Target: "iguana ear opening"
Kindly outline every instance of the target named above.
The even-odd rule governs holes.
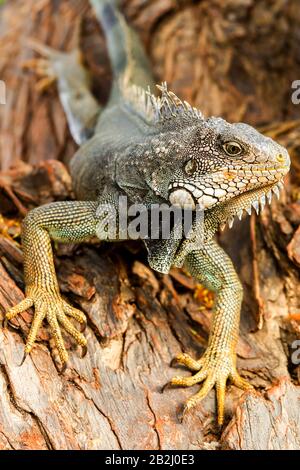
[[[193,175],[196,172],[197,168],[197,163],[195,159],[190,159],[185,165],[184,169],[185,173],[189,176]]]

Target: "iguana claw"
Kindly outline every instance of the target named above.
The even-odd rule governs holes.
[[[230,379],[234,385],[244,390],[253,390],[252,386],[238,374],[235,364],[235,358],[230,354],[225,357],[217,357],[211,353],[209,347],[203,357],[197,362],[187,354],[183,354],[175,358],[176,363],[182,364],[192,371],[197,371],[194,375],[187,377],[177,376],[172,379],[169,384],[171,386],[181,386],[186,387],[194,385],[203,381],[203,384],[199,392],[189,398],[183,408],[180,418],[181,421],[189,410],[199,403],[210,391],[214,387],[216,388],[218,415],[218,424],[222,425],[224,421],[224,407],[226,387],[227,380]]]
[[[67,315],[73,318],[82,325],[86,325],[86,319],[84,314],[64,301],[58,293],[49,291],[43,288],[28,289],[28,296],[17,305],[11,308],[6,314],[6,319],[10,320],[30,307],[34,305],[35,309],[34,316],[25,347],[25,352],[22,364],[27,356],[31,351],[35,342],[40,327],[45,317],[50,325],[52,335],[55,341],[61,363],[64,364],[68,361],[68,354],[62,337],[60,323],[64,328],[75,340],[78,344],[82,346],[84,355],[86,354],[86,347],[87,341],[80,331],[78,331],[68,318]]]

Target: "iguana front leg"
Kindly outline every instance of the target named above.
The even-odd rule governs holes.
[[[95,236],[97,223],[96,213],[97,203],[88,201],[77,202],[67,201],[52,203],[32,210],[25,219],[23,225],[22,239],[24,252],[24,267],[26,287],[26,298],[19,304],[8,311],[6,315],[7,320],[11,319],[31,306],[35,306],[35,313],[25,348],[26,355],[31,351],[43,319],[47,318],[56,344],[61,362],[66,363],[68,356],[61,333],[60,324],[81,346],[85,347],[87,342],[82,333],[77,330],[67,317],[70,316],[82,324],[86,323],[85,314],[71,306],[61,297],[56,277],[51,244],[51,239],[66,242],[79,242]]]
[[[218,423],[222,425],[224,418],[224,404],[226,385],[228,378],[237,386],[245,390],[249,390],[253,388],[250,384],[239,375],[236,366],[236,345],[238,341],[240,313],[242,298],[242,287],[231,261],[225,252],[216,242],[212,240],[204,245],[202,249],[192,252],[187,256],[185,265],[191,274],[202,283],[215,292],[216,296],[212,326],[207,349],[202,358],[198,362],[184,353],[176,358],[177,363],[183,364],[197,373],[190,377],[174,377],[171,381],[171,385],[188,386],[204,381],[201,390],[189,399],[185,405],[184,412],[191,408],[204,398],[212,388],[216,387],[218,410]]]

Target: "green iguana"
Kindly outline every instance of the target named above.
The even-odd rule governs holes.
[[[207,349],[200,361],[183,354],[175,359],[195,373],[189,377],[174,377],[171,385],[188,386],[203,382],[201,390],[187,401],[184,410],[188,410],[201,400],[215,385],[218,405],[218,423],[223,424],[225,391],[227,379],[245,391],[253,388],[239,374],[236,367],[236,347],[239,331],[240,312],[243,293],[241,284],[230,259],[213,238],[222,224],[232,225],[235,216],[241,217],[244,210],[250,213],[252,207],[257,211],[282,185],[282,179],[289,169],[290,161],[287,150],[244,123],[231,124],[220,118],[212,117],[206,118],[197,110],[168,90],[165,82],[160,88],[161,95],[157,98],[152,92],[154,83],[146,56],[136,34],[129,28],[114,2],[107,0],[90,0],[104,31],[113,72],[113,83],[108,104],[102,109],[90,91],[88,75],[78,49],[68,53],[59,52],[38,43],[31,44],[45,58],[35,59],[35,67],[46,81],[56,81],[60,98],[73,136],[80,147],[72,159],[70,167],[77,201],[54,202],[30,211],[24,221],[22,234],[26,288],[26,299],[6,313],[8,320],[34,305],[35,312],[24,353],[30,353],[42,322],[46,317],[63,365],[67,362],[68,356],[61,333],[61,326],[85,349],[87,342],[82,332],[77,330],[68,317],[73,318],[84,327],[86,320],[84,314],[70,305],[61,297],[54,267],[51,239],[62,242],[80,242],[92,238],[107,239],[106,217],[118,211],[119,196],[127,196],[131,204],[170,203],[177,206],[194,208],[198,205],[204,209],[204,238],[197,246],[197,223],[193,228],[193,237],[178,239],[172,236],[166,240],[145,239],[150,267],[166,274],[172,266],[183,266],[199,281],[215,292],[214,316]]]

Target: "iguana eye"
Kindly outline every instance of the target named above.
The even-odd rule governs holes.
[[[188,175],[192,175],[197,169],[197,164],[195,160],[194,159],[190,159],[186,164],[184,168],[186,174]]]
[[[232,156],[236,156],[240,155],[243,151],[243,149],[241,145],[237,142],[231,141],[223,144],[222,146],[227,155]]]

